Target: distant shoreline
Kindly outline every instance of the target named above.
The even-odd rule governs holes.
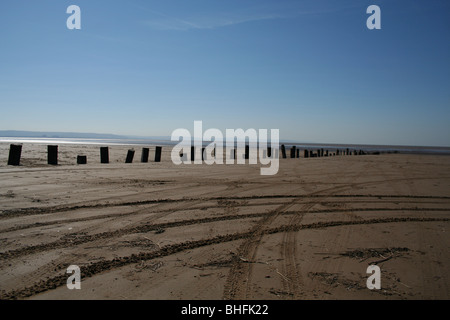
[[[44,144],[64,144],[87,145],[93,145],[144,146],[155,146],[159,145],[164,146],[173,146],[179,143],[176,141],[172,141],[168,138],[161,137],[160,139],[138,139],[128,138],[118,139],[96,138],[59,138],[37,137],[0,137],[0,143]],[[328,149],[329,151],[338,150],[344,150],[348,148],[350,150],[362,150],[368,152],[395,153],[410,154],[423,154],[450,155],[450,147],[415,146],[374,145],[352,144],[336,144],[314,143],[297,143],[290,141],[287,142],[281,141],[280,145],[284,144],[288,148],[295,146],[300,149],[316,150],[319,149]],[[210,143],[205,141],[204,146]]]

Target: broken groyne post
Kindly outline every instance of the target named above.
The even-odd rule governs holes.
[[[286,159],[286,150],[284,145],[285,144],[281,145],[282,157],[284,159]]]
[[[12,144],[10,146],[8,162],[8,165],[19,166],[20,164],[21,153],[22,149],[22,145],[18,145]]]
[[[295,146],[292,146],[290,150],[290,158],[295,158],[296,148]]]
[[[87,164],[87,156],[83,155],[78,155],[77,158],[77,164]]]
[[[155,153],[155,162],[160,162],[161,160],[162,147],[160,146],[156,146]]]
[[[109,148],[107,147],[101,147],[100,150],[100,157],[101,163],[109,163]]]
[[[48,145],[47,149],[48,153],[47,162],[49,165],[57,165],[58,163],[58,145]]]
[[[126,159],[125,163],[132,163],[134,156],[135,150],[133,149],[129,149],[131,150],[128,150]]]
[[[144,147],[143,149],[142,147],[141,162],[143,163],[147,163],[149,158],[149,148]]]

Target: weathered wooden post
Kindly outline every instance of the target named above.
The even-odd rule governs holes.
[[[286,159],[286,152],[284,144],[281,145],[282,157],[284,159]]]
[[[295,158],[295,154],[296,148],[295,146],[292,146],[290,150],[290,158]]]
[[[58,163],[58,146],[56,145],[48,145],[48,157],[47,161],[49,165],[57,165]]]
[[[296,149],[296,158],[300,158],[300,149]]]
[[[12,144],[10,146],[8,162],[8,165],[19,166],[20,164],[21,153],[22,149],[22,145],[18,145]]]
[[[309,157],[309,153],[308,150],[304,150],[304,158],[308,158]]]
[[[160,146],[156,146],[155,151],[155,162],[160,162],[161,160],[162,147]]]
[[[109,163],[109,148],[107,147],[101,147],[100,150],[100,157],[101,163]]]
[[[143,163],[148,163],[149,153],[149,148],[144,147],[142,148],[141,161]]]
[[[77,158],[77,164],[87,164],[87,156],[83,155],[78,155]]]
[[[325,150],[325,157],[328,157],[329,155],[329,154],[328,150]]]
[[[125,163],[132,163],[134,156],[135,150],[133,149],[129,149],[131,150],[128,150],[126,159]]]

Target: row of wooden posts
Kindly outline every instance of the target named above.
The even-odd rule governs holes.
[[[329,152],[328,150],[320,149],[315,151],[311,150],[304,150],[304,158],[325,157],[339,155],[362,155],[366,153],[360,149],[359,151],[353,150],[349,150],[348,148],[341,150],[337,149],[336,152]],[[11,144],[9,152],[8,165],[19,166],[20,162],[22,150],[22,145]],[[47,145],[48,157],[47,162],[51,165],[58,165],[58,145]],[[109,147],[100,147],[100,163],[109,163]],[[149,148],[142,147],[141,162],[146,164],[149,160]],[[300,149],[293,145],[290,150],[290,158],[300,158]],[[161,160],[162,146],[156,146],[155,153],[154,162],[160,162]],[[135,149],[130,149],[127,153],[125,163],[132,163],[135,153]],[[77,164],[87,164],[87,156],[83,155],[77,155]],[[287,158],[285,145],[281,145],[281,155],[283,159]],[[249,146],[246,144],[244,158],[249,160]],[[191,160],[195,160],[195,147],[191,147]],[[267,147],[267,157],[272,157],[272,151],[271,147]],[[236,160],[236,149],[233,149],[232,157]],[[202,148],[202,160],[204,160],[205,148]],[[183,153],[179,155],[183,158]],[[213,154],[215,157],[215,148]]]
[[[336,149],[336,152],[329,152],[329,150],[325,150],[322,148],[315,151],[305,149],[304,152],[304,158],[323,157],[343,155],[364,155],[367,153],[362,150],[350,150],[349,148],[343,149]],[[300,158],[300,149],[295,146],[292,146],[290,150],[290,158]],[[281,148],[282,158],[287,158],[285,145],[281,145]]]
[[[20,162],[22,150],[22,145],[11,144],[9,152],[8,165],[19,166]],[[47,147],[48,155],[47,159],[47,163],[51,165],[58,165],[58,145],[48,145]],[[100,147],[100,163],[109,163],[109,147]],[[142,148],[141,162],[148,162],[149,158],[149,148]],[[157,146],[155,150],[155,155],[154,162],[160,162],[161,160],[162,146]],[[129,149],[127,154],[125,162],[128,163],[132,163],[134,158],[135,150]],[[77,155],[77,164],[87,164],[87,156],[83,155]]]

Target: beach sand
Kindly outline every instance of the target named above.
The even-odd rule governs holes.
[[[127,146],[110,146],[110,164],[100,164],[98,145],[59,145],[59,166],[46,165],[46,145],[23,144],[21,167],[6,166],[9,144],[0,144],[0,299],[269,299],[273,300],[318,299],[450,299],[450,160],[450,156],[392,154],[290,159],[280,159],[280,170],[276,176],[261,176],[259,165],[174,165],[170,160],[170,147],[163,147],[162,162],[153,163],[154,147],[150,147],[150,163],[140,163],[140,146],[136,147],[135,163],[125,165]],[[69,290],[65,284],[69,276],[66,271],[71,264],[81,267],[81,290]],[[368,265],[380,266],[381,289],[367,289]],[[87,155],[88,165],[76,165],[76,155]]]

